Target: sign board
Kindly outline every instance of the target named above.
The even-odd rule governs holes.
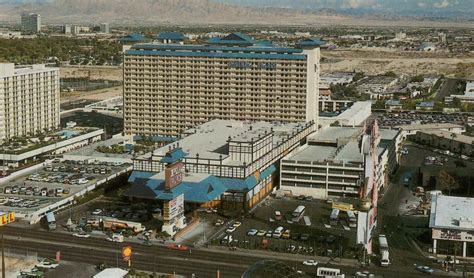
[[[6,225],[15,221],[15,213],[13,212],[9,212],[7,213],[1,213],[0,216],[0,226],[2,226]]]
[[[169,189],[170,189],[181,183],[183,179],[183,170],[184,164],[180,162],[176,163],[177,164],[167,166],[165,170],[165,187]]]
[[[122,256],[124,261],[130,261],[132,253],[132,247],[130,246],[126,246],[122,248]]]
[[[184,212],[184,194],[182,194],[171,200],[164,206],[164,220],[170,221],[171,220],[175,218]]]

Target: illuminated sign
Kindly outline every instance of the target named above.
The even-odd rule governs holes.
[[[171,200],[164,205],[164,220],[167,221],[171,221],[184,212],[184,194],[182,194]]]
[[[259,62],[258,63],[254,62],[247,62],[239,61],[235,61],[233,62],[229,62],[228,65],[229,68],[240,69],[259,69],[270,70],[274,70],[276,69],[276,65],[275,63],[271,63]]]
[[[173,165],[167,166],[168,168],[165,169],[165,187],[169,189],[170,189],[181,183],[183,179],[183,172],[184,164],[180,162]]]
[[[122,256],[124,261],[129,261],[131,257],[132,253],[132,247],[130,246],[125,246],[124,248],[123,246],[122,252]]]
[[[332,208],[335,209],[339,209],[341,211],[352,211],[353,209],[353,205],[351,204],[343,203],[339,202],[335,202],[332,204]]]
[[[2,226],[6,225],[15,221],[15,213],[13,212],[8,212],[10,213],[6,213],[0,214],[0,226]]]

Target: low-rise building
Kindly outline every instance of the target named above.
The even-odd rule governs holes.
[[[320,98],[318,102],[319,104],[319,110],[317,111],[324,112],[338,112],[346,109],[353,105],[354,101],[348,100],[328,100],[322,99]]]
[[[252,207],[273,190],[276,176],[276,165],[281,158],[304,142],[307,136],[316,129],[314,122],[285,124],[264,122],[244,122],[228,120],[214,120],[182,133],[180,140],[174,143],[174,148],[168,145],[134,159],[134,171],[129,180],[134,185],[125,195],[132,198],[168,201],[180,194],[184,194],[184,201],[189,205],[211,207],[220,206],[224,208],[228,207],[247,209]],[[182,184],[175,187],[176,195],[165,194],[164,188],[160,187],[165,177],[162,172],[166,170],[167,157],[175,157],[178,153],[183,165],[181,169],[184,173]]]
[[[333,124],[345,126],[360,126],[370,117],[371,113],[371,105],[372,105],[370,101],[358,101],[351,106],[346,109],[343,109],[338,112],[340,114],[330,116],[320,115],[319,120],[319,124],[324,127]]]
[[[424,101],[417,103],[415,107],[417,111],[418,110],[427,111],[432,111],[434,108],[434,102],[432,101]]]
[[[439,123],[437,124],[418,124],[402,125],[394,127],[397,128],[401,129],[402,133],[402,138],[405,140],[407,136],[414,135],[418,132],[421,131],[430,131],[437,130],[448,131],[453,133],[460,134],[466,131],[465,127],[461,125],[449,123]]]
[[[415,140],[424,144],[427,144],[437,148],[445,149],[455,153],[457,153],[468,156],[474,156],[474,137],[442,130],[426,130],[424,131],[418,131],[415,136]]]
[[[296,149],[283,158],[280,164],[280,189],[293,195],[305,195],[317,198],[329,198],[333,196],[366,198],[371,195],[372,188],[367,188],[371,182],[368,181],[371,165],[367,156],[371,147],[366,139],[363,127],[325,127],[307,138],[308,143]],[[387,175],[397,167],[396,153],[400,135],[395,131],[388,131],[383,137],[386,142],[382,144],[377,143],[377,147],[374,151],[376,162],[374,177],[374,181],[378,189],[384,186],[387,180]]]
[[[445,98],[445,102],[447,103],[451,103],[455,97],[461,101],[461,103],[474,103],[474,80],[467,80],[466,83],[466,88],[463,95],[451,95]]]
[[[474,213],[474,198],[448,196],[432,194],[431,197],[431,205],[429,225],[432,231],[433,248],[432,249],[434,254],[438,254],[440,250],[446,250],[446,248],[441,248],[440,244],[449,244],[450,241],[458,242],[462,243],[462,249],[458,255],[462,255],[462,257],[468,257],[468,246],[473,246],[474,238]],[[453,254],[445,254],[448,255],[455,255]]]
[[[392,111],[397,110],[402,110],[402,105],[400,101],[398,100],[386,100],[385,103],[385,109]]]
[[[322,74],[320,77],[320,87],[323,88],[329,88],[331,84],[332,85],[346,85],[352,82],[355,75],[356,74],[351,72],[349,73],[342,72],[340,73],[330,73]]]
[[[395,77],[383,75],[378,75],[380,76],[375,76],[369,77],[361,81],[357,88],[358,92],[361,94],[365,94],[370,96],[370,99],[384,99],[392,97],[393,93],[387,91],[394,87],[398,83],[399,79],[398,77]]]

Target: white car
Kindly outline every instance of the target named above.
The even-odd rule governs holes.
[[[259,230],[253,229],[249,230],[247,233],[247,235],[252,236],[253,236],[257,235],[258,231]]]
[[[35,265],[37,266],[34,267],[45,269],[54,269],[60,265],[56,263],[52,263],[51,261],[44,260],[39,263]]]
[[[236,228],[240,226],[241,226],[242,223],[238,221],[237,221],[233,223],[233,227],[237,227]]]
[[[102,213],[103,212],[102,209],[95,209],[94,212],[93,210],[91,214],[94,215],[98,215]]]
[[[226,233],[231,233],[235,231],[236,229],[236,227],[232,226],[233,227],[228,227],[230,228],[226,229]]]
[[[85,238],[89,238],[90,236],[90,234],[84,233],[76,233],[72,234],[74,237]]]
[[[314,260],[307,260],[302,262],[303,265],[312,266],[317,266],[318,264],[318,262]]]

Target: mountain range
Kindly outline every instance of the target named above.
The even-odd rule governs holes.
[[[435,27],[439,25],[439,18],[435,16],[438,22],[434,24],[427,18],[413,14],[408,18],[404,18],[395,12],[394,2],[405,3],[399,7],[409,9],[409,2],[416,1],[434,1],[432,0],[0,0],[0,21],[17,22],[20,12],[33,12],[40,13],[44,23],[66,23],[106,22],[128,25],[181,24],[254,24],[289,25],[293,24],[317,26],[351,25],[370,26],[390,26],[409,25]],[[465,12],[472,17],[472,13],[467,12],[473,8],[460,5],[473,0],[456,0],[459,7],[466,7]],[[461,17],[462,25],[474,26],[474,21]],[[451,9],[442,10],[446,13],[455,11]],[[455,1],[453,0],[434,0],[438,1]]]

